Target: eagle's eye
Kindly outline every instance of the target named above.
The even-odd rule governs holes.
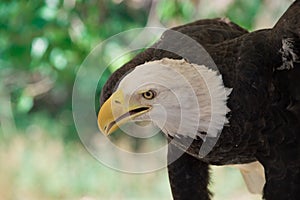
[[[148,99],[146,100],[151,100],[152,99],[156,96],[156,92],[152,90],[148,90],[148,91],[142,93],[143,98]]]

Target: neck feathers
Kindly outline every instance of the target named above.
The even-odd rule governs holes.
[[[203,137],[202,132],[205,132],[207,137],[216,137],[223,129],[224,125],[228,123],[228,119],[226,118],[226,114],[230,111],[227,105],[227,101],[232,90],[233,89],[226,88],[223,83],[222,76],[216,71],[210,69],[203,65],[191,64],[183,60],[176,60],[166,58],[158,62],[166,64],[181,74],[187,79],[194,91],[198,101],[199,109],[199,123],[197,136]]]

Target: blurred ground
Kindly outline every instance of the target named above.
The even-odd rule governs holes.
[[[272,27],[277,20],[287,7],[291,4],[291,0],[255,0],[251,1],[241,0],[159,0],[153,7],[150,0],[93,0],[87,1],[83,0],[7,1],[0,1],[0,185],[0,199],[8,200],[29,199],[80,199],[84,200],[103,199],[171,199],[166,170],[140,175],[121,173],[108,168],[97,161],[87,152],[81,143],[76,131],[72,116],[72,89],[77,70],[85,58],[98,43],[120,32],[134,28],[152,25],[168,27],[192,21],[200,18],[227,17],[241,26],[250,30]],[[260,196],[249,194],[244,185],[240,174],[236,169],[213,167],[212,190],[215,194],[214,200],[251,200],[260,199]],[[108,64],[120,45],[117,40],[114,45],[110,46],[102,57],[104,63]],[[99,83],[99,91],[107,78],[119,65],[110,68]]]
[[[82,145],[78,144],[65,144],[60,140],[55,139],[45,136],[41,130],[33,130],[26,137],[20,134],[9,138],[1,138],[0,145],[0,157],[1,161],[0,170],[0,196],[2,200],[35,199],[51,200],[54,199],[78,199],[82,200],[115,199],[171,199],[171,192],[168,183],[167,173],[165,169],[152,173],[137,175],[118,172],[103,165],[89,155]],[[233,168],[213,167],[212,173],[213,177],[211,186],[211,190],[215,193],[214,199],[219,200],[229,199],[250,200],[260,199],[260,195],[253,195],[248,192],[243,182],[239,171]]]

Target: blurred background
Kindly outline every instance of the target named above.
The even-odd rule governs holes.
[[[15,199],[78,199],[83,200],[106,199],[171,199],[166,169],[147,174],[138,175],[121,173],[104,166],[90,155],[82,145],[76,131],[72,116],[72,89],[76,73],[82,62],[94,47],[106,39],[118,33],[134,28],[141,28],[147,26],[171,27],[203,18],[226,17],[243,27],[249,30],[272,27],[293,0],[158,0],[154,2],[147,0],[41,0],[32,1],[18,0],[7,1],[1,0],[0,5],[0,160],[0,199],[6,200]],[[240,173],[235,169],[214,167],[211,188],[215,195],[214,199],[219,200],[235,199],[244,200],[251,200],[260,199],[260,195],[253,195],[248,192],[242,180]],[[119,48],[117,41],[103,56],[107,63],[114,56],[113,51]],[[104,79],[99,82],[100,87],[104,84],[105,80],[121,63],[105,72]]]

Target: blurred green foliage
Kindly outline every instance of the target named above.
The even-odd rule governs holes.
[[[177,20],[187,22],[193,20],[192,18],[195,14],[196,10],[195,11],[194,6],[195,6],[192,1],[182,1],[174,0],[176,1],[160,0],[157,8],[157,12],[162,22],[165,23],[172,20],[177,19]]]
[[[239,0],[235,1],[235,4],[231,4],[228,9],[226,13],[226,14],[230,19],[234,19],[235,23],[240,24],[238,25],[242,26],[247,29],[250,30],[253,28],[255,21],[255,16],[256,18],[258,12],[261,7],[261,0],[243,1],[245,0]]]
[[[1,88],[11,97],[14,116],[19,129],[23,130],[28,126],[37,118],[40,120],[43,118],[49,120],[49,124],[58,124],[68,121],[66,128],[59,132],[65,137],[70,138],[76,137],[76,134],[73,123],[67,118],[71,118],[71,94],[76,72],[80,65],[88,54],[98,43],[115,34],[131,28],[144,26],[147,18],[147,7],[136,9],[130,7],[125,3],[117,4],[111,1],[102,0],[100,1],[75,1],[71,0],[63,1],[56,0],[40,1],[26,1],[5,1],[0,3],[0,50]]]

